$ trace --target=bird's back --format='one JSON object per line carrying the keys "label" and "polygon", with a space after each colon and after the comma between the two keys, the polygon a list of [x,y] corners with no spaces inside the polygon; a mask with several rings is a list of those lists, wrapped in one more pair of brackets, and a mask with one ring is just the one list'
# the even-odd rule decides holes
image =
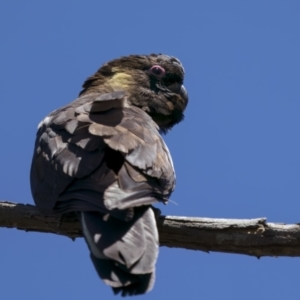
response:
{"label": "bird's back", "polygon": [[84,235],[91,251],[91,258],[101,278],[118,292],[125,294],[143,293],[151,288],[154,281],[154,272],[158,249],[158,236],[154,213],[150,205],[158,201],[166,202],[173,189],[175,180],[172,162],[168,149],[159,134],[157,126],[151,118],[140,108],[127,106],[124,92],[92,94],[82,96],[70,104],[53,112],[42,121],[38,131],[31,171],[31,188],[36,203],[43,212],[58,213],[79,212]]}

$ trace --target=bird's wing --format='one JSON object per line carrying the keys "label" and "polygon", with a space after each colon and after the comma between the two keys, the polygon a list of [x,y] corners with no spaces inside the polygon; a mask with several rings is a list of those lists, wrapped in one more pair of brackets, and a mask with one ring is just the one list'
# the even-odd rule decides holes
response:
{"label": "bird's wing", "polygon": [[122,90],[105,94],[90,94],[84,95],[68,105],[53,112],[41,122],[37,135],[31,172],[31,183],[32,191],[35,201],[42,211],[48,212],[54,209],[59,212],[76,211],[94,211],[109,212],[120,218],[130,218],[131,213],[129,208],[152,203],[157,200],[166,201],[174,187],[175,177],[172,162],[167,148],[159,134],[156,124],[144,111],[136,107],[131,107],[126,104],[126,96]]}
{"label": "bird's wing", "polygon": [[151,118],[141,109],[127,106],[125,92],[118,91],[106,94],[90,94],[82,96],[70,104],[53,112],[42,121],[38,130],[31,170],[31,186],[33,196],[38,207],[45,213],[55,211],[61,213],[72,211],[80,212],[80,219],[84,235],[91,252],[91,258],[100,277],[118,293],[124,295],[139,294],[150,290],[153,286],[155,265],[158,253],[158,235],[154,213],[149,204],[158,201],[166,201],[173,188],[175,180],[172,162],[167,148],[159,134],[157,126]]}

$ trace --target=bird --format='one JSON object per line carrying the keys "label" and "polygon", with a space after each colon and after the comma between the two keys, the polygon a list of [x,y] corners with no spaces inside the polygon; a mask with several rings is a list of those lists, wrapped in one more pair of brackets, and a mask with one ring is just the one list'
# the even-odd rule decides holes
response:
{"label": "bird", "polygon": [[37,132],[30,173],[31,189],[33,198],[39,210],[44,214],[63,214],[76,213],[80,222],[83,235],[89,249],[92,262],[99,276],[105,284],[111,287],[114,293],[123,296],[139,295],[150,291],[153,287],[155,279],[155,267],[159,250],[159,239],[157,226],[158,210],[151,205],[158,203],[167,204],[175,186],[176,177],[170,152],[162,137],[175,125],[184,120],[184,111],[188,102],[188,94],[183,84],[185,72],[182,64],[178,58],[163,54],[151,54],[149,55],[128,55],[107,62],[85,81],[77,99],[70,103],[53,111],[40,122]]}

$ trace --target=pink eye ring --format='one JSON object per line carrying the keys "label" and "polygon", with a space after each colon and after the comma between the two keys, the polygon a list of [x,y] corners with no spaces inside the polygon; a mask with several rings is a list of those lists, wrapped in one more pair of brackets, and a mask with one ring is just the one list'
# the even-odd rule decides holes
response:
{"label": "pink eye ring", "polygon": [[157,77],[163,77],[165,74],[165,69],[159,65],[154,65],[150,68],[150,72]]}

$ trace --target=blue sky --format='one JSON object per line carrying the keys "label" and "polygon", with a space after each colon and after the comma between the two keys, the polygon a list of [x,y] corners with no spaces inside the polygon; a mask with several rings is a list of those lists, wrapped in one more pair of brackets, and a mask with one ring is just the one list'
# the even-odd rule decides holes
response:
{"label": "blue sky", "polygon": [[[185,121],[174,128],[165,138],[173,157],[177,175],[177,187],[171,199],[179,205],[160,206],[164,215],[191,216],[221,218],[248,218],[267,217],[270,222],[300,223],[300,85],[300,3],[296,1],[175,1],[33,1],[2,1],[0,3],[1,64],[0,73],[1,98],[0,103],[1,114],[0,127],[1,142],[0,159],[1,200],[33,204],[29,186],[29,171],[37,124],[49,112],[75,99],[84,80],[108,60],[129,54],[146,54],[157,52],[177,56],[185,66],[186,74],[185,84],[190,98]],[[156,288],[143,299],[273,299],[298,299],[300,294],[299,281],[300,258],[255,258],[239,255],[190,251],[162,247],[157,265]],[[10,300],[29,299],[33,300],[74,299],[115,299],[110,289],[99,280],[89,258],[88,251],[82,238],[73,242],[67,238],[50,234],[30,233],[13,229],[0,229],[1,254],[0,259],[1,299]]]}

